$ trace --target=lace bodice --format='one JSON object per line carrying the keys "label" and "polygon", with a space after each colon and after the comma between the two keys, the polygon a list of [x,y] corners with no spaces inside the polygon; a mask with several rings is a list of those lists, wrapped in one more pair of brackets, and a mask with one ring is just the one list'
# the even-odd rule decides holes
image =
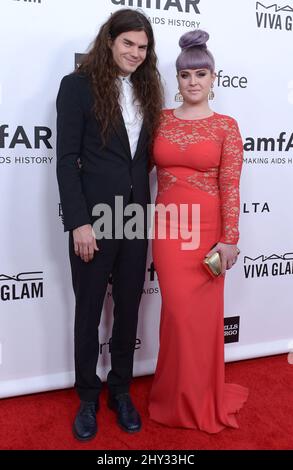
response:
{"label": "lace bodice", "polygon": [[173,109],[163,111],[160,127],[154,145],[153,160],[157,167],[158,181],[158,197],[170,189],[179,180],[183,180],[190,185],[208,193],[212,196],[219,196],[221,203],[222,231],[221,242],[232,244],[237,243],[239,236],[238,230],[239,210],[239,181],[243,158],[243,146],[237,123],[233,118],[216,113],[209,117],[196,120],[183,120],[174,116]]}

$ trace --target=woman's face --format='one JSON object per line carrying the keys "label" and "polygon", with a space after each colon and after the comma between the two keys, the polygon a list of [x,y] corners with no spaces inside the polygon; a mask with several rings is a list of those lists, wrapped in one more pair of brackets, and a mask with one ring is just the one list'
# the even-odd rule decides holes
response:
{"label": "woman's face", "polygon": [[179,90],[183,97],[184,101],[190,104],[198,104],[208,100],[208,96],[213,83],[215,79],[216,75],[206,68],[200,69],[189,69],[179,70],[177,78],[178,78]]}

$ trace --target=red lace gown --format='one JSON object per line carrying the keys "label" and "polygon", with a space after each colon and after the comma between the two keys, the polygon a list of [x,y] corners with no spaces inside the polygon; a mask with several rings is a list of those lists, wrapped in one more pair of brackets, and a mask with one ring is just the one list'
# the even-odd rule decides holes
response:
{"label": "red lace gown", "polygon": [[[171,236],[167,229],[167,239],[158,238],[161,217],[156,217],[153,255],[162,297],[159,356],[150,396],[149,412],[152,419],[169,426],[198,429],[215,434],[226,427],[238,428],[236,413],[247,399],[248,389],[235,384],[224,384],[224,330],[223,311],[224,277],[212,278],[203,265],[203,260],[208,251],[219,241],[229,244],[236,244],[238,240],[239,196],[239,180],[242,163],[243,147],[237,124],[233,118],[216,113],[209,117],[196,120],[184,120],[174,117],[174,110],[165,110],[157,137],[154,144],[154,161],[157,167],[158,183],[158,193],[156,205],[186,204],[188,208],[190,231],[191,210],[192,204],[200,204],[200,243],[198,248],[182,250],[183,238]],[[174,220],[169,217],[166,227],[174,229]]]}

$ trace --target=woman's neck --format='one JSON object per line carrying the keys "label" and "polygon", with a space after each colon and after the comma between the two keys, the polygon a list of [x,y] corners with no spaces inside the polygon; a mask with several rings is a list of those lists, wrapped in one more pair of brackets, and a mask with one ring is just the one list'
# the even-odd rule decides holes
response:
{"label": "woman's neck", "polygon": [[194,119],[199,118],[206,117],[213,114],[213,112],[209,106],[210,105],[206,102],[198,104],[191,104],[184,102],[181,106],[176,109],[176,114],[181,117],[183,117],[187,119]]}

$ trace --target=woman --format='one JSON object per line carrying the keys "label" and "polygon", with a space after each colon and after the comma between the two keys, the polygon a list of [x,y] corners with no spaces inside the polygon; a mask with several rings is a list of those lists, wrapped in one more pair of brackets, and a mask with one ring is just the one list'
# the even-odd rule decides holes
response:
{"label": "woman", "polygon": [[[151,392],[149,409],[151,418],[166,425],[203,430],[213,434],[227,427],[237,428],[236,413],[247,399],[248,390],[238,385],[224,383],[224,342],[223,311],[224,273],[234,265],[238,256],[239,180],[242,163],[243,146],[236,121],[230,117],[213,112],[209,106],[208,100],[216,76],[214,60],[206,45],[209,36],[205,31],[197,30],[183,35],[178,43],[182,50],[176,62],[179,89],[183,102],[179,108],[164,110],[154,146],[154,161],[157,166],[158,186],[157,206],[165,207],[171,203],[176,205],[179,211],[182,203],[188,206],[188,231],[198,232],[198,226],[189,226],[192,207],[200,207],[199,243],[197,248],[184,249],[183,236],[174,238],[175,222],[171,215],[166,224],[174,233],[164,239],[157,234],[163,223],[163,218],[156,217],[156,234],[153,244],[153,254],[162,296],[162,308],[160,332],[160,348],[156,372]],[[203,265],[204,257],[217,251],[220,255],[222,275],[213,279]]]}

